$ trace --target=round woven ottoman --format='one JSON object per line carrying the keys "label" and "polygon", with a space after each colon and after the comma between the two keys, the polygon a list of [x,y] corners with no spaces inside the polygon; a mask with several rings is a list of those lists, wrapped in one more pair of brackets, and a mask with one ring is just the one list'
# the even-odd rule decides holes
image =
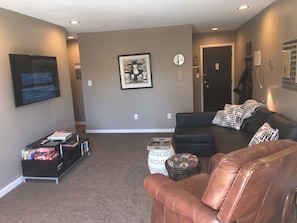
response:
{"label": "round woven ottoman", "polygon": [[201,170],[201,165],[198,157],[195,155],[188,153],[179,153],[181,154],[176,154],[167,159],[165,165],[168,172],[169,177],[174,180],[177,181],[196,174],[199,174]]}

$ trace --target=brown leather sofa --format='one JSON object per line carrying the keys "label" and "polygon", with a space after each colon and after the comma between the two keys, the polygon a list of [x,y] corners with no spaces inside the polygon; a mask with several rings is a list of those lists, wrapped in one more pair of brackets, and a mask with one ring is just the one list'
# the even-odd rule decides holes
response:
{"label": "brown leather sofa", "polygon": [[227,223],[231,222],[248,223],[281,223],[286,222],[294,199],[295,189],[297,185],[297,142],[285,139],[266,142],[231,152],[227,154],[218,153],[211,157],[209,164],[209,172],[196,175],[176,182],[165,176],[160,174],[154,174],[147,177],[144,182],[145,189],[153,198],[151,217],[151,223],[216,223],[220,222]]}

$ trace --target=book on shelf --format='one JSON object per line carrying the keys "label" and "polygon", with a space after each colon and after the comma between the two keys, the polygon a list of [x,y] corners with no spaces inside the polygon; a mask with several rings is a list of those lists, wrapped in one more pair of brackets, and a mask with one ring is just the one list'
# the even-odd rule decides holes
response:
{"label": "book on shelf", "polygon": [[89,146],[89,142],[87,138],[85,139],[84,139],[80,142],[81,148],[81,154],[82,156],[87,153],[89,153],[90,149]]}
{"label": "book on shelf", "polygon": [[38,152],[34,154],[34,160],[52,160],[58,157],[59,155],[60,154],[56,151],[52,151],[54,152],[44,153],[40,152],[40,153]]}
{"label": "book on shelf", "polygon": [[22,149],[21,153],[23,161],[24,160],[52,160],[57,157],[59,156],[59,152],[55,151],[55,148],[51,147],[38,147],[40,148],[31,149],[33,148],[28,148]]}
{"label": "book on shelf", "polygon": [[33,160],[34,158],[34,154],[36,153],[36,149],[26,148],[21,150],[22,159],[25,160]]}
{"label": "book on shelf", "polygon": [[74,146],[78,145],[79,142],[74,139],[73,140],[69,140],[62,144],[60,145],[67,147],[76,147]]}
{"label": "book on shelf", "polygon": [[55,147],[38,147],[37,149],[36,147],[36,152],[39,153],[47,153],[54,152],[55,151]]}

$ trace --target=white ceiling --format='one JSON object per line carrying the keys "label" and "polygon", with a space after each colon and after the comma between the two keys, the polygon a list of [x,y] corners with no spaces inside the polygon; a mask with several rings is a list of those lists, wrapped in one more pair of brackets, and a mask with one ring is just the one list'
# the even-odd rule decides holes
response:
{"label": "white ceiling", "polygon": [[[237,28],[275,1],[276,0],[125,0],[43,0],[0,0],[0,7],[24,14],[65,27],[68,33],[77,34],[75,33],[96,32],[147,28],[182,25],[193,24],[193,32],[209,32],[215,25],[221,31],[233,30]],[[243,4],[247,4],[251,7],[246,10],[237,10],[237,7]],[[79,20],[81,24],[75,25],[70,25],[69,20]]]}

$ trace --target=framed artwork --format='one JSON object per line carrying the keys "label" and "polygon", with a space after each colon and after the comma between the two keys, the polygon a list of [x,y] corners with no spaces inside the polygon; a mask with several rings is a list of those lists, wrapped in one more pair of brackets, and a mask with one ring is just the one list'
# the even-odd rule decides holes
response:
{"label": "framed artwork", "polygon": [[246,42],[246,55],[249,56],[251,55],[252,42],[248,42],[247,44]]}
{"label": "framed artwork", "polygon": [[246,57],[245,60],[245,68],[247,68],[251,70],[252,70],[252,64],[253,66],[252,61],[252,57]]}
{"label": "framed artwork", "polygon": [[122,90],[127,89],[148,88],[152,88],[153,84],[152,83],[152,77],[151,68],[150,53],[142,53],[144,54],[122,55],[118,56],[119,65],[120,77],[121,88]]}
{"label": "framed artwork", "polygon": [[75,72],[76,80],[81,80],[81,67],[79,63],[75,63]]}
{"label": "framed artwork", "polygon": [[283,43],[282,54],[282,87],[288,89],[292,90],[297,91],[297,59],[296,57],[297,53],[296,48],[297,50],[297,39],[293,39]]}

